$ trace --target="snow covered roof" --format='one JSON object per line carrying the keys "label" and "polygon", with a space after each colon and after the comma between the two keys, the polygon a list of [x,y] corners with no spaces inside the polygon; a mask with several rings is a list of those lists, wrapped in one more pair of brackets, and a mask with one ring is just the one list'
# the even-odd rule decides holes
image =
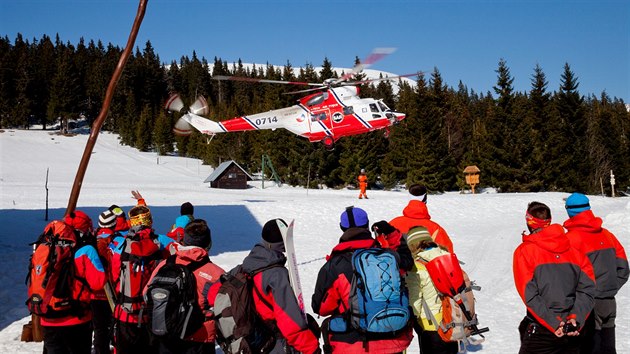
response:
{"label": "snow covered roof", "polygon": [[247,173],[240,165],[233,160],[229,160],[220,164],[204,181],[204,183],[207,183],[215,181],[218,178],[233,164],[234,164],[246,174],[248,178],[248,180],[253,180],[252,176]]}

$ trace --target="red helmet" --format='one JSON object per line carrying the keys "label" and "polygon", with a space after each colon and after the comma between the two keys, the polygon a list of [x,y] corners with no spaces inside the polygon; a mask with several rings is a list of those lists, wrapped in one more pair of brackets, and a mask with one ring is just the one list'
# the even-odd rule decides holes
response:
{"label": "red helmet", "polygon": [[93,224],[91,219],[88,215],[83,212],[79,210],[76,210],[65,216],[64,222],[71,226],[78,231],[83,235],[87,234],[92,233],[93,229]]}

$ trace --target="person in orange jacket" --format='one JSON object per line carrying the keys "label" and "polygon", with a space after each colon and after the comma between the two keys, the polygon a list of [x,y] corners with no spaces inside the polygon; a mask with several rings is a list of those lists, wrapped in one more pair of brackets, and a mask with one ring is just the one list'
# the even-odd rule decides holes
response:
{"label": "person in orange jacket", "polygon": [[617,306],[615,297],[619,290],[628,280],[630,273],[629,265],[625,250],[617,238],[609,231],[602,227],[602,219],[593,214],[588,197],[581,193],[573,193],[566,200],[565,206],[569,219],[564,222],[564,226],[567,230],[567,237],[572,247],[578,250],[589,258],[595,273],[596,286],[594,310],[592,314],[593,320],[591,327],[592,335],[585,333],[585,337],[582,348],[590,348],[592,353],[616,353],[615,332],[615,320],[617,316]]}
{"label": "person in orange jacket", "polygon": [[368,181],[366,174],[365,169],[361,169],[361,171],[357,179],[359,183],[360,190],[359,199],[363,198],[368,199],[366,192]]}
{"label": "person in orange jacket", "polygon": [[446,248],[450,253],[454,253],[453,244],[446,230],[437,223],[431,220],[426,204],[426,189],[423,185],[417,184],[412,184],[409,189],[412,199],[403,210],[403,215],[390,220],[390,224],[405,235],[412,227],[421,226],[427,228],[434,242],[441,246]]}
{"label": "person in orange jacket", "polygon": [[513,257],[513,271],[515,286],[526,308],[526,315],[518,327],[521,341],[520,354],[561,353],[580,353],[580,333],[593,307],[596,292],[594,271],[587,257],[576,249],[572,248],[561,224],[551,224],[551,213],[548,206],[539,202],[531,202],[527,207],[526,220],[530,234],[522,233],[522,243],[515,249]]}

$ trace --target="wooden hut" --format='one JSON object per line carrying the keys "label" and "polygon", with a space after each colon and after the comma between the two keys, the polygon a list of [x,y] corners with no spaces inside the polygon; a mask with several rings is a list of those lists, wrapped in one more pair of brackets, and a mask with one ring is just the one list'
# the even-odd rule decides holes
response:
{"label": "wooden hut", "polygon": [[204,183],[210,182],[210,188],[235,189],[247,189],[247,182],[254,179],[238,164],[233,159],[220,164],[206,179]]}

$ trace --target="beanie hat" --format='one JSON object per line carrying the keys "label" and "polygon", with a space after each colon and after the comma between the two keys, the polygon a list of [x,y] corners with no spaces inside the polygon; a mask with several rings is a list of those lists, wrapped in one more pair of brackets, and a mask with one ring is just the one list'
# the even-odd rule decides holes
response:
{"label": "beanie hat", "polygon": [[205,249],[209,249],[212,244],[211,236],[211,232],[205,220],[201,219],[195,219],[186,226],[184,230],[184,236],[183,241],[185,246],[195,246],[200,247]]}
{"label": "beanie hat", "polygon": [[180,215],[193,215],[194,213],[194,207],[190,202],[186,202],[182,204],[180,208]]}
{"label": "beanie hat", "polygon": [[369,228],[369,221],[367,213],[363,209],[350,206],[340,215],[340,227],[342,231],[346,231],[347,229],[355,227],[364,228]]}
{"label": "beanie hat", "polygon": [[407,234],[406,238],[408,246],[412,254],[416,254],[420,249],[420,244],[424,241],[433,241],[432,237],[426,227],[421,226],[417,226],[410,229]]}
{"label": "beanie hat", "polygon": [[581,193],[572,193],[566,200],[565,208],[566,208],[569,217],[572,217],[584,211],[591,209],[588,197]]}
{"label": "beanie hat", "polygon": [[427,200],[427,190],[425,186],[420,184],[412,184],[409,188],[409,193],[415,198],[413,199],[418,199],[422,201],[422,202],[426,204]]}
{"label": "beanie hat", "polygon": [[99,215],[98,226],[101,228],[114,228],[116,225],[116,215],[110,210],[108,209],[104,211]]}
{"label": "beanie hat", "polygon": [[288,227],[285,221],[278,218],[279,219],[274,219],[267,221],[262,230],[262,240],[270,244],[279,243],[284,243],[283,235],[286,231]]}
{"label": "beanie hat", "polygon": [[114,204],[107,209],[109,210],[117,217],[121,216],[124,217],[125,217],[124,211],[118,206]]}
{"label": "beanie hat", "polygon": [[64,222],[72,227],[76,230],[80,232],[82,235],[91,233],[93,229],[93,225],[92,221],[87,214],[79,210],[76,210],[65,216]]}
{"label": "beanie hat", "polygon": [[527,225],[530,231],[545,228],[551,224],[551,212],[549,208],[546,204],[534,201],[534,202],[529,203],[526,213],[525,217]]}
{"label": "beanie hat", "polygon": [[141,205],[132,208],[129,212],[129,222],[131,227],[140,225],[150,227],[152,226],[152,218],[150,210],[147,206]]}

